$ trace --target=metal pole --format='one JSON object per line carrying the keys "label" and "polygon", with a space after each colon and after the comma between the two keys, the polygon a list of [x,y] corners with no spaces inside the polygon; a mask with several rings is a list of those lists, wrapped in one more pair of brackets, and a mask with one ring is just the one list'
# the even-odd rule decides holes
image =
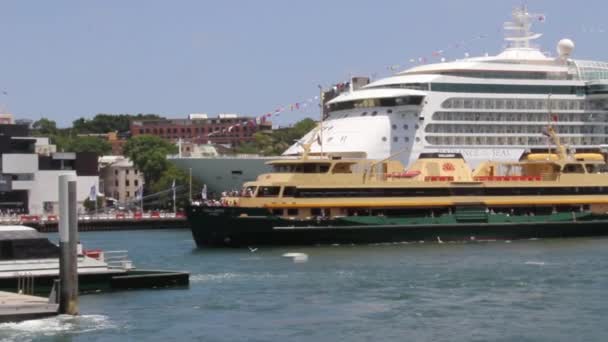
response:
{"label": "metal pole", "polygon": [[189,168],[189,201],[192,202],[192,168]]}
{"label": "metal pole", "polygon": [[173,213],[176,213],[176,197],[175,186],[173,186]]}
{"label": "metal pole", "polygon": [[322,158],[323,154],[323,132],[324,114],[323,93],[323,87],[320,85],[318,85],[320,93],[319,97],[320,117],[320,131],[319,135],[320,139],[320,155]]}
{"label": "metal pole", "polygon": [[76,185],[76,176],[71,174],[59,176],[59,210],[60,214],[59,223],[60,251],[60,293],[59,312],[63,314],[77,315],[79,310],[78,289],[77,254],[78,233]]}

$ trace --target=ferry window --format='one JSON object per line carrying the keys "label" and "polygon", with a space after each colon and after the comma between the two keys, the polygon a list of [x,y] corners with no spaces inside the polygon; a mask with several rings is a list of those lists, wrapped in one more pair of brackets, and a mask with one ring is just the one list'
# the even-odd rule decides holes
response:
{"label": "ferry window", "polygon": [[271,186],[268,186],[264,187],[260,187],[259,191],[258,192],[258,197],[276,197],[278,196],[280,191],[280,187]]}
{"label": "ferry window", "polygon": [[312,164],[308,163],[310,164],[303,164],[302,167],[302,172],[305,173],[327,173],[329,169],[329,164]]}
{"label": "ferry window", "polygon": [[582,165],[580,164],[566,164],[563,168],[563,173],[584,173],[584,170]]}
{"label": "ferry window", "polygon": [[291,187],[285,186],[283,192],[283,197],[294,197],[294,195],[296,191],[296,187]]}
{"label": "ferry window", "polygon": [[389,110],[388,108],[387,113],[389,113],[389,114],[393,112],[390,108]]}
{"label": "ferry window", "polygon": [[272,212],[272,214],[278,216],[282,216],[283,214],[283,210],[281,209],[273,209]]}
{"label": "ferry window", "polygon": [[287,209],[287,215],[292,216],[297,216],[298,214],[298,209],[296,208],[292,208],[294,209]]}
{"label": "ferry window", "polygon": [[373,111],[375,112],[371,112],[373,113],[370,115],[375,116],[377,115],[377,111]]}
{"label": "ferry window", "polygon": [[314,216],[321,216],[322,214],[322,210],[319,208],[311,208],[311,215]]}
{"label": "ferry window", "polygon": [[348,163],[337,163],[332,170],[333,175],[334,174],[339,173],[352,173],[351,166],[354,164]]}
{"label": "ferry window", "polygon": [[360,115],[362,116],[366,116],[367,114],[367,112],[364,112]]}
{"label": "ferry window", "polygon": [[244,188],[241,194],[244,197],[253,197],[255,193],[256,189],[256,187],[248,187]]}
{"label": "ferry window", "polygon": [[588,173],[608,173],[608,165],[604,164],[586,164],[585,167]]}

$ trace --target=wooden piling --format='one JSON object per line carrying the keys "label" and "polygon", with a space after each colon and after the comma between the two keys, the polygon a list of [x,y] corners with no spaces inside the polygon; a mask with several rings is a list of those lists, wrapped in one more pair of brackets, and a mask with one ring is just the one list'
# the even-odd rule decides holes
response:
{"label": "wooden piling", "polygon": [[77,315],[79,311],[78,290],[77,250],[78,236],[78,231],[76,185],[76,177],[73,175],[61,175],[59,178],[59,207],[60,215],[59,219],[60,255],[60,283],[59,312],[63,314]]}

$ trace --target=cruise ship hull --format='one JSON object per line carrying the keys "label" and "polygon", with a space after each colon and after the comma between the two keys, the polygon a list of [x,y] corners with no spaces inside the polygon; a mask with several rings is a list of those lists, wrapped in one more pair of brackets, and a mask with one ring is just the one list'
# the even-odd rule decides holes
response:
{"label": "cruise ship hull", "polygon": [[377,243],[467,241],[508,240],[539,238],[555,238],[597,236],[608,235],[608,216],[585,213],[564,213],[534,216],[523,216],[519,217],[481,212],[476,217],[452,215],[434,218],[428,217],[390,217],[370,216],[348,217],[329,220],[322,219],[300,220],[291,220],[268,215],[265,209],[214,207],[189,207],[188,211],[193,237],[198,247],[238,247],[268,245],[364,244]]}
{"label": "cruise ship hull", "polygon": [[265,163],[278,157],[227,157],[178,157],[168,158],[168,160],[179,168],[187,172],[191,170],[193,178],[201,184],[207,185],[209,198],[218,197],[224,191],[239,190],[244,182],[255,180],[258,175],[270,171],[270,167]]}

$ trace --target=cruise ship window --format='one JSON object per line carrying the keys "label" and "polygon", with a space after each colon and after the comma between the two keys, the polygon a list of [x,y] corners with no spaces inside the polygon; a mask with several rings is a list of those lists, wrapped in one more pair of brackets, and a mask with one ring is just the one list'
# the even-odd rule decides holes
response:
{"label": "cruise ship window", "polygon": [[393,124],[392,127],[393,130],[396,130],[397,129],[397,125],[395,124]]}
{"label": "cruise ship window", "polygon": [[393,137],[393,142],[398,142],[398,137]]}
{"label": "cruise ship window", "polygon": [[382,137],[382,141],[385,142],[387,141],[387,138],[386,137]]}
{"label": "cruise ship window", "polygon": [[409,142],[409,137],[406,137],[404,138],[405,142]]}
{"label": "cruise ship window", "polygon": [[404,130],[408,130],[408,124],[404,124],[403,127]]}

